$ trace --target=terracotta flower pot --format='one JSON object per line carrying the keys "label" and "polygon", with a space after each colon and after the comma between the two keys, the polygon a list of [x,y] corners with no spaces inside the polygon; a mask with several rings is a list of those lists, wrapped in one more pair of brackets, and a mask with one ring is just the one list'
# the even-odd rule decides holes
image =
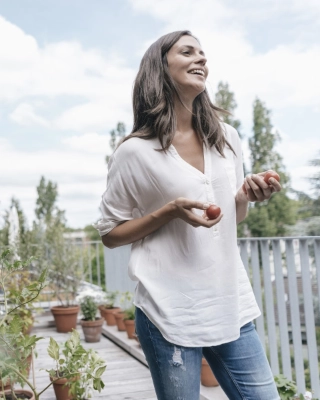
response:
{"label": "terracotta flower pot", "polygon": [[[20,398],[23,398],[22,396],[23,395],[25,399],[26,398],[28,398],[30,400],[35,400],[35,398],[32,392],[27,390],[14,390],[15,395],[18,397],[20,395],[21,397]],[[8,400],[12,400],[13,398],[11,394],[11,390],[7,391],[5,391],[5,399]]]}
{"label": "terracotta flower pot", "polygon": [[119,331],[126,331],[126,328],[124,324],[123,320],[125,313],[122,311],[115,311],[113,312],[115,317],[117,326]]}
{"label": "terracotta flower pot", "polygon": [[202,359],[201,378],[201,384],[204,386],[208,387],[212,387],[219,386],[219,384],[214,375],[209,365],[204,357]]}
{"label": "terracotta flower pot", "polygon": [[108,308],[104,306],[101,306],[99,307],[101,315],[105,320],[108,326],[114,326],[116,325],[116,321],[115,317],[113,313],[115,311],[119,311],[120,309],[121,308],[117,307]]}
{"label": "terracotta flower pot", "polygon": [[135,337],[135,320],[124,320],[124,323],[127,333],[129,339],[134,339]]}
{"label": "terracotta flower pot", "polygon": [[[61,378],[59,379],[58,379],[53,382],[53,386],[55,394],[57,400],[73,400],[73,399],[72,395],[69,394],[70,386],[66,385],[67,381],[68,381],[67,378]],[[54,378],[50,377],[51,382]]]}
{"label": "terracotta flower pot", "polygon": [[64,333],[70,332],[73,330],[71,329],[76,329],[77,319],[77,318],[79,311],[79,305],[75,305],[77,306],[71,306],[67,307],[61,306],[56,306],[51,308],[51,311],[54,317],[57,330],[57,332]]}
{"label": "terracotta flower pot", "polygon": [[[11,389],[11,382],[9,378],[6,382],[5,386],[4,384],[4,389],[5,391]],[[0,378],[0,390],[2,390],[2,386],[3,384]]]}
{"label": "terracotta flower pot", "polygon": [[96,318],[96,320],[94,321],[87,321],[82,319],[80,322],[81,325],[84,333],[86,343],[87,342],[91,342],[91,343],[95,342],[99,342],[101,338],[102,327],[104,320],[103,318]]}

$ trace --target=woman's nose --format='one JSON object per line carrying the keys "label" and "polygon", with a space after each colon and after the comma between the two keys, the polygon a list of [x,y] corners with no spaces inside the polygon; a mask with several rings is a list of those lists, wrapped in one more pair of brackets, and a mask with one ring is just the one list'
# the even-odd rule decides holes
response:
{"label": "woman's nose", "polygon": [[207,58],[203,55],[199,55],[199,58],[197,62],[198,63],[204,66],[207,62]]}

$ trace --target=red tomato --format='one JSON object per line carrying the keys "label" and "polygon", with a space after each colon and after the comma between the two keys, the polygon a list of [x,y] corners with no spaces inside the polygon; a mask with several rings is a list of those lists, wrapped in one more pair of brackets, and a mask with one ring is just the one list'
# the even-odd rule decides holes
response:
{"label": "red tomato", "polygon": [[269,170],[271,171],[268,171],[264,177],[264,181],[267,183],[269,183],[269,179],[272,178],[276,179],[279,183],[280,181],[280,177],[275,171]]}
{"label": "red tomato", "polygon": [[220,207],[219,207],[215,205],[210,205],[206,210],[207,217],[211,220],[215,219],[220,216],[221,211]]}

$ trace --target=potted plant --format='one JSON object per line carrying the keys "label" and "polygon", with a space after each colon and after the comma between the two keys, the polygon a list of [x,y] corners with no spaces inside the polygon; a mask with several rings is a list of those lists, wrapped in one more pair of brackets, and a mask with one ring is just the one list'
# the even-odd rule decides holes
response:
{"label": "potted plant", "polygon": [[75,246],[67,242],[63,235],[64,229],[61,224],[47,226],[46,235],[50,248],[48,256],[48,276],[55,298],[57,298],[60,304],[51,308],[58,332],[70,332],[76,328],[79,310],[79,306],[75,299],[81,282],[82,272],[81,267],[79,262],[80,258],[79,251]]}
{"label": "potted plant", "polygon": [[93,296],[86,295],[84,296],[78,296],[77,299],[79,301],[81,310],[83,317],[80,321],[82,327],[86,342],[99,342],[101,338],[102,327],[104,320],[102,317],[96,317],[97,311],[98,311],[98,307]]}
{"label": "potted plant", "polygon": [[278,391],[281,400],[290,400],[294,399],[301,400],[308,400],[310,399],[317,400],[312,397],[312,393],[308,391],[303,395],[304,394],[298,394],[297,391],[297,387],[295,382],[288,379],[287,379],[284,375],[280,374],[274,377],[274,378]]}
{"label": "potted plant", "polygon": [[[30,271],[23,270],[21,271],[16,271],[14,278],[7,282],[7,286],[8,296],[7,295],[8,304],[16,304],[18,298],[23,288],[31,284],[31,275]],[[11,317],[16,313],[20,318],[22,322],[23,327],[22,328],[24,333],[30,334],[34,323],[34,318],[33,314],[36,310],[31,300],[26,305],[22,306],[15,310],[11,313]]]}
{"label": "potted plant", "polygon": [[57,400],[63,400],[74,399],[81,400],[91,398],[91,393],[94,389],[100,392],[104,385],[101,377],[106,368],[105,362],[93,349],[85,350],[80,342],[80,334],[74,329],[70,338],[60,346],[53,338],[50,338],[50,343],[48,349],[48,354],[55,362],[55,369],[48,370],[50,378],[53,384]]}
{"label": "potted plant", "polygon": [[133,304],[132,306],[124,310],[124,316],[123,320],[126,328],[127,334],[129,339],[135,339],[135,307]]}
{"label": "potted plant", "polygon": [[111,326],[115,326],[116,325],[116,321],[114,313],[114,311],[119,311],[120,309],[119,307],[115,307],[114,304],[116,300],[119,293],[118,291],[107,291],[105,294],[104,301],[99,307],[100,312],[102,317],[106,320],[107,325]]}
{"label": "potted plant", "polygon": [[[31,282],[22,289],[15,292],[15,296],[10,298],[10,292],[8,283],[14,281],[24,268],[30,265],[32,258],[24,262],[18,260],[14,260],[9,249],[2,252],[0,256],[0,289],[3,294],[3,300],[0,301],[2,312],[0,316],[0,378],[1,382],[0,389],[0,396],[6,399],[10,394],[12,399],[16,398],[15,393],[18,393],[13,387],[15,383],[22,385],[28,384],[31,390],[34,386],[28,381],[28,377],[30,366],[30,360],[36,343],[40,338],[23,333],[24,324],[20,316],[20,310],[25,308],[28,304],[33,302],[37,297],[46,284],[45,279],[45,272],[41,273],[37,281]],[[29,391],[19,391],[19,395],[25,395],[25,398],[36,399],[33,390]]]}
{"label": "potted plant", "polygon": [[121,308],[118,310],[113,311],[113,313],[115,317],[118,330],[119,331],[126,331],[126,327],[124,323],[125,312],[122,310],[125,310],[129,308],[132,302],[133,296],[131,292],[127,291],[121,294],[120,301]]}
{"label": "potted plant", "polygon": [[202,357],[201,376],[201,384],[204,386],[208,387],[212,387],[219,386],[219,384],[212,371],[208,363],[204,357]]}
{"label": "potted plant", "polygon": [[[56,362],[57,366],[54,372],[50,371],[52,378],[46,387],[40,391],[36,389],[35,382],[28,379],[28,365],[27,358],[31,353],[34,362],[33,356],[36,344],[41,338],[35,335],[31,336],[24,334],[22,329],[23,325],[17,311],[22,307],[35,300],[46,285],[46,271],[42,272],[38,278],[21,290],[20,294],[16,296],[16,303],[8,305],[8,297],[7,282],[17,273],[30,264],[31,260],[25,262],[12,260],[10,250],[6,250],[0,256],[0,289],[3,294],[3,298],[0,302],[2,313],[0,313],[0,378],[1,382],[0,389],[0,399],[15,399],[24,395],[24,399],[39,400],[43,392],[62,376],[67,379],[71,379],[70,390],[74,392],[75,399],[83,399],[91,394],[87,392],[94,389],[100,391],[104,385],[101,380],[101,376],[106,367],[103,360],[92,350],[85,350],[80,344],[79,334],[75,331],[67,341],[62,346],[63,357],[59,352],[57,343],[51,338],[49,347],[50,355]],[[29,387],[28,391],[17,391],[12,387],[15,383]],[[5,391],[4,387],[11,383],[11,390]]]}

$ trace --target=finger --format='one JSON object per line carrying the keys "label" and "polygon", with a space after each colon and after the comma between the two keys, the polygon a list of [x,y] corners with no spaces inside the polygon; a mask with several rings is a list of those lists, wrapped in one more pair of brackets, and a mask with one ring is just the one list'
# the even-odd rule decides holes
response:
{"label": "finger", "polygon": [[245,185],[245,181],[242,186],[242,189],[245,194],[247,194],[246,186]]}
{"label": "finger", "polygon": [[223,215],[224,214],[220,214],[216,219],[211,220],[207,218],[204,218],[192,213],[191,211],[187,210],[186,211],[187,218],[185,219],[183,219],[194,227],[198,227],[201,226],[209,228],[213,226],[218,223],[222,219]]}
{"label": "finger", "polygon": [[282,187],[280,183],[274,178],[270,178],[269,181],[270,185],[271,183],[271,188],[272,188],[274,192],[278,192],[281,191]]}
{"label": "finger", "polygon": [[[265,182],[262,176],[258,174],[253,174],[251,177],[251,179],[255,182],[257,186],[259,186],[264,199],[269,199],[272,193],[272,192],[271,188],[269,184]],[[262,201],[262,199],[259,200]]]}
{"label": "finger", "polygon": [[223,214],[220,214],[216,219],[212,220],[208,220],[206,225],[203,225],[209,228],[219,223],[223,217]]}
{"label": "finger", "polygon": [[255,200],[249,200],[252,201],[263,201],[264,199],[264,195],[262,190],[259,185],[255,182],[251,176],[248,176],[246,179],[249,186],[247,189],[249,196]]}
{"label": "finger", "polygon": [[207,209],[210,205],[209,203],[191,200],[186,198],[179,198],[174,202],[180,206],[184,208],[189,209],[195,208],[198,209],[203,210]]}

